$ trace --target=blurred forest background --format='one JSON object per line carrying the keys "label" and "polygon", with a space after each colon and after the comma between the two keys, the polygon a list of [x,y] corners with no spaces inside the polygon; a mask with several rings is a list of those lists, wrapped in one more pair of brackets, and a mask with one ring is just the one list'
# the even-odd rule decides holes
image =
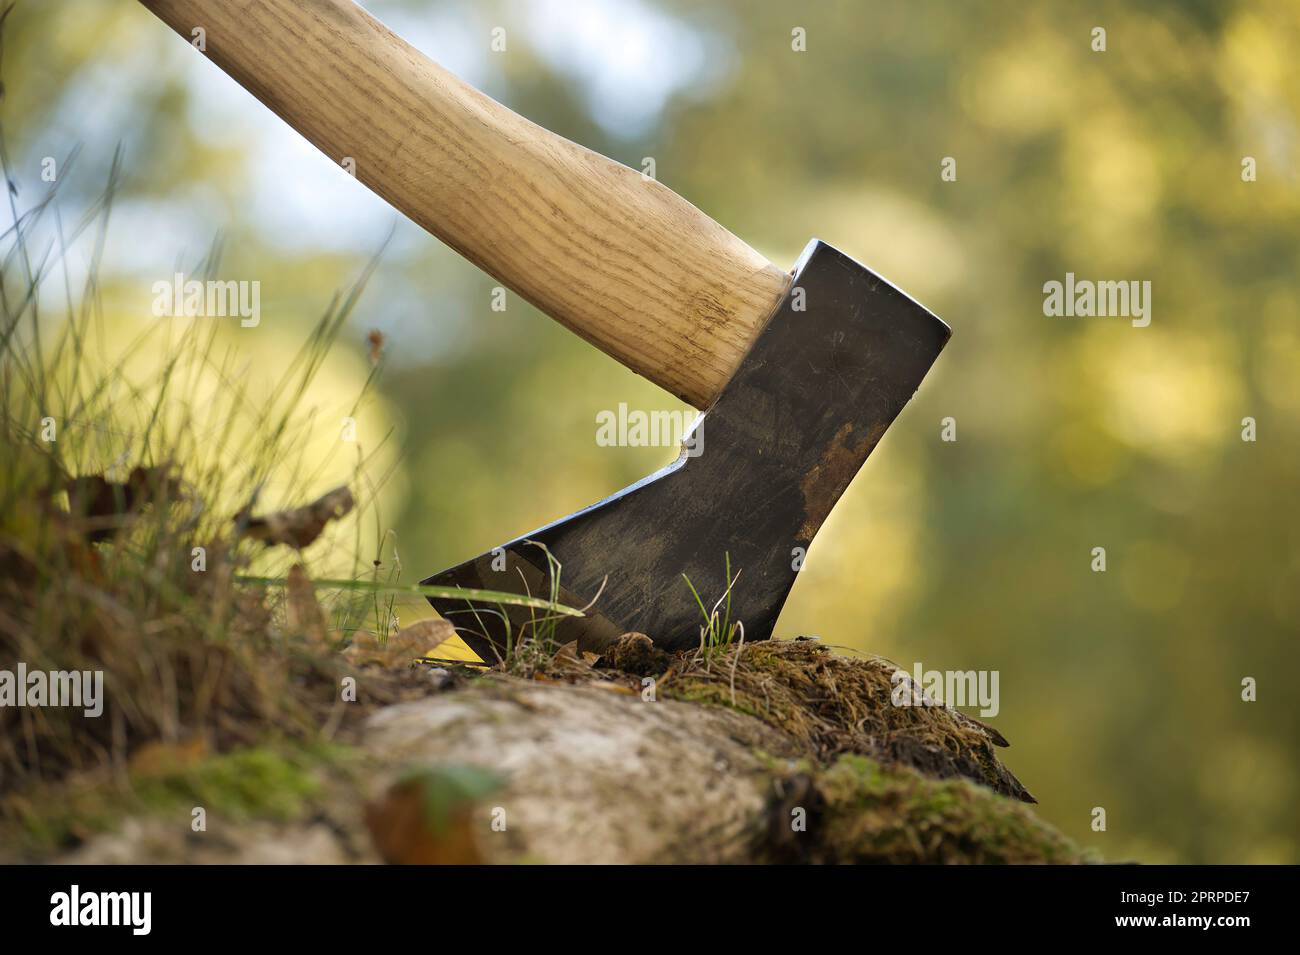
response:
{"label": "blurred forest background", "polygon": [[[638,169],[652,156],[658,178],[785,267],[815,235],[883,273],[949,322],[954,341],[821,533],[777,629],[885,655],[908,668],[998,670],[1009,764],[1041,801],[1043,817],[1113,861],[1300,862],[1300,704],[1293,689],[1300,659],[1300,268],[1300,5],[1289,0],[1072,3],[804,2],[370,0],[364,5],[426,54],[534,121]],[[492,281],[374,197],[131,0],[20,0],[6,29],[4,125],[23,207],[43,197],[42,159],[57,159],[60,218],[72,224],[103,190],[116,146],[124,155],[100,277],[107,354],[151,323],[151,284],[196,267],[221,235],[221,278],[261,281],[262,324],[253,329],[225,320],[250,382],[272,378],[328,304],[394,232],[348,329],[312,394],[322,422],[313,453],[342,458],[336,474],[285,494],[301,503],[351,472],[335,426],[369,375],[367,333],[378,328],[388,340],[379,387],[361,413],[360,444],[385,447],[390,475],[362,521],[367,561],[388,529],[409,582],[599,499],[674,457],[673,449],[597,447],[597,411],[683,407],[518,300],[492,311]],[[1042,285],[1070,271],[1082,278],[1151,280],[1152,323],[1044,317]],[[61,297],[78,298],[91,255],[84,240],[69,251],[70,277],[46,284],[54,322]],[[1241,701],[1244,677],[1258,680],[1258,703]],[[1108,571],[1092,572],[1092,548],[1107,548]],[[1107,832],[1091,831],[1093,806],[1107,809]],[[957,159],[957,181],[940,180],[943,157]],[[1258,441],[1240,439],[1245,416],[1258,420]],[[495,26],[506,28],[507,52],[490,51]],[[1259,181],[1242,182],[1245,156],[1256,158]],[[806,29],[807,52],[791,50],[792,28]],[[957,441],[940,440],[944,417],[956,418]],[[1092,51],[1095,26],[1107,29],[1107,51]]]}

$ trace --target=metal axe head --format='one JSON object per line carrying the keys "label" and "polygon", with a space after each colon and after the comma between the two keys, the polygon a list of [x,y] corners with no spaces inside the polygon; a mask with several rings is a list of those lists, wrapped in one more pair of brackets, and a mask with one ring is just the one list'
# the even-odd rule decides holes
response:
{"label": "metal axe head", "polygon": [[[698,450],[599,503],[426,579],[423,583],[543,595],[558,591],[559,603],[589,608],[582,618],[562,618],[555,634],[561,643],[577,639],[583,649],[598,650],[625,631],[641,631],[666,650],[698,646],[702,616],[698,594],[708,608],[730,588],[731,619],[743,622],[745,640],[768,638],[796,576],[800,557],[857,471],[919,385],[951,334],[946,323],[866,268],[826,244],[813,239],[797,263],[790,288],[713,405],[701,416],[687,445]],[[525,632],[534,611],[475,600],[430,598],[434,606],[484,660],[496,660],[512,637]]]}

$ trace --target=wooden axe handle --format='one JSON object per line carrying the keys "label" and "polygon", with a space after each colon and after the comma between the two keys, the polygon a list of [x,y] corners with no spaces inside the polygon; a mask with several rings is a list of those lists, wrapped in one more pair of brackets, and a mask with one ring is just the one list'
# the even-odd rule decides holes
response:
{"label": "wooden axe handle", "polygon": [[140,0],[187,41],[201,28],[208,57],[336,162],[351,156],[357,177],[398,209],[524,298],[623,364],[697,407],[705,408],[717,397],[787,288],[790,276],[675,193],[642,174],[539,127],[469,86],[417,51],[350,0]]}

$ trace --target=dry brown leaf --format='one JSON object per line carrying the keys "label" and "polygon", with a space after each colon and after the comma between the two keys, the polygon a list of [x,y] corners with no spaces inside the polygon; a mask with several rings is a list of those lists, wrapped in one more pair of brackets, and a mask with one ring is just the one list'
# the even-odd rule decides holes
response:
{"label": "dry brown leaf", "polygon": [[431,770],[395,783],[365,807],[365,820],[380,855],[390,864],[477,864],[483,861],[477,842],[473,817],[475,801],[501,785],[491,774],[466,767]]}
{"label": "dry brown leaf", "polygon": [[453,625],[445,620],[434,618],[425,618],[393,634],[382,644],[373,634],[359,630],[354,636],[351,644],[344,652],[345,659],[354,666],[373,665],[392,667],[408,665],[424,656],[455,634]]}
{"label": "dry brown leaf", "polygon": [[131,772],[139,776],[153,776],[169,774],[191,767],[209,755],[208,739],[200,734],[187,739],[177,742],[154,741],[141,746],[131,757],[128,764]]}
{"label": "dry brown leaf", "polygon": [[235,520],[243,523],[243,532],[246,537],[264,542],[268,546],[283,544],[300,549],[309,545],[316,540],[330,521],[343,517],[354,508],[354,499],[348,487],[341,486],[327,493],[316,500],[301,507],[274,512],[261,517],[250,516],[246,507],[236,515]]}
{"label": "dry brown leaf", "polygon": [[347,662],[355,666],[359,666],[379,661],[383,654],[383,649],[375,635],[367,631],[357,630],[351,636],[349,645],[342,651],[342,655]]}
{"label": "dry brown leaf", "polygon": [[324,646],[327,642],[326,620],[316,597],[315,590],[302,564],[295,564],[288,573],[286,588],[286,624],[289,632],[305,636],[312,645]]}
{"label": "dry brown leaf", "polygon": [[599,654],[578,650],[578,640],[573,640],[560,647],[552,657],[552,665],[561,665],[570,664],[580,669],[591,668],[600,658]]}
{"label": "dry brown leaf", "polygon": [[471,827],[470,808],[461,809],[453,816],[448,832],[441,836],[435,834],[425,822],[422,796],[415,786],[395,787],[382,798],[366,807],[365,819],[376,847],[386,863],[397,865],[436,865],[443,864],[464,865],[479,864],[482,860]]}
{"label": "dry brown leaf", "polygon": [[93,542],[110,539],[120,530],[130,524],[145,505],[156,502],[164,503],[181,499],[184,488],[180,480],[172,476],[169,464],[148,467],[138,466],[130,471],[125,482],[110,481],[100,473],[68,479],[62,487],[68,494],[69,510],[65,522]]}

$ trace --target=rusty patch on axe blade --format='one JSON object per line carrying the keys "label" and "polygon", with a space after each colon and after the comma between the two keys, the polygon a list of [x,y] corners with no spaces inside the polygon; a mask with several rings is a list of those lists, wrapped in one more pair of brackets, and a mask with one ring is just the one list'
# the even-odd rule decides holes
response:
{"label": "rusty patch on axe blade", "polygon": [[851,442],[854,424],[847,422],[839,430],[819,462],[811,468],[801,483],[806,517],[800,531],[801,538],[811,540],[858,471],[863,462],[884,434],[887,425],[875,424],[861,441]]}

